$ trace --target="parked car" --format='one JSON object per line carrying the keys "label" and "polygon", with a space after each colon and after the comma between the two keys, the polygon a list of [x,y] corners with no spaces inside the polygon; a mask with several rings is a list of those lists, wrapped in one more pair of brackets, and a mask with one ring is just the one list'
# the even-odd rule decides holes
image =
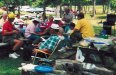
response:
{"label": "parked car", "polygon": [[34,14],[29,14],[27,15],[22,15],[20,18],[24,20],[31,19],[29,20],[36,18],[36,15]]}
{"label": "parked car", "polygon": [[37,8],[33,8],[35,9],[34,12],[39,13],[43,12],[44,11],[43,8],[41,8],[35,7]]}

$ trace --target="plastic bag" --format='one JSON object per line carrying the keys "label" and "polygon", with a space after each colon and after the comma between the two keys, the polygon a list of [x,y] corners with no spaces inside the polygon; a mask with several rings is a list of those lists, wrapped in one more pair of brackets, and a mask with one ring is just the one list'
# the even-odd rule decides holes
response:
{"label": "plastic bag", "polygon": [[82,51],[78,48],[77,47],[76,59],[77,61],[82,62],[83,62],[85,58],[82,54]]}

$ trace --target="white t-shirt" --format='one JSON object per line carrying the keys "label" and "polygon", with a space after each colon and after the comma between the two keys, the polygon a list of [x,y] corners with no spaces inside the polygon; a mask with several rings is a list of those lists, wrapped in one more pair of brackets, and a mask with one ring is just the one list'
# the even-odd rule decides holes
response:
{"label": "white t-shirt", "polygon": [[27,38],[31,36],[31,34],[36,32],[36,28],[38,28],[38,25],[35,26],[32,22],[32,24],[28,25],[25,31],[25,37]]}
{"label": "white t-shirt", "polygon": [[13,22],[13,23],[17,23],[24,24],[24,21],[21,19],[15,18]]}

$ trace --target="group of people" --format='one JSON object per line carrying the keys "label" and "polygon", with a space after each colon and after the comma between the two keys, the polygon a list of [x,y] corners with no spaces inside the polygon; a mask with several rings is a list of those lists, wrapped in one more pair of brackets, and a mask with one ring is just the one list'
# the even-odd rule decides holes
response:
{"label": "group of people", "polygon": [[[62,43],[61,48],[67,46],[72,47],[71,45],[75,43],[77,42],[75,41],[80,41],[85,38],[88,37],[94,37],[95,35],[94,30],[92,26],[88,20],[86,20],[83,13],[80,13],[76,16],[78,16],[78,19],[77,24],[73,23],[73,16],[71,14],[69,9],[67,9],[66,8],[65,13],[62,19],[65,22],[60,21],[56,22],[54,21],[54,17],[50,15],[48,18],[48,21],[43,23],[44,22],[39,19],[41,18],[36,18],[32,20],[32,22],[28,25],[27,26],[24,33],[26,39],[34,41],[38,42],[37,43],[38,49],[46,52],[50,53],[54,50],[56,43],[60,40],[67,41]],[[17,38],[16,37],[17,34],[20,34],[20,30],[17,29],[14,25],[15,14],[11,13],[7,14],[6,13],[7,18],[6,22],[5,20],[2,26],[2,33],[3,39],[2,41],[6,43],[7,43],[12,46],[12,49],[10,55],[9,53],[9,57],[15,58],[19,58],[17,57],[20,55],[15,52],[23,45],[23,41]],[[33,52],[36,53],[39,51],[36,49],[34,49],[29,51],[25,50],[24,51],[23,53],[25,53],[24,60],[25,60],[30,57]],[[43,40],[42,36],[48,36],[48,38],[44,40]],[[44,28],[41,27],[43,24]],[[68,44],[69,43],[71,44]]]}
{"label": "group of people", "polygon": [[[85,19],[84,14],[82,13],[80,13],[76,16],[78,16],[78,19],[77,24],[73,23],[73,18],[70,13],[69,10],[70,9],[67,9],[65,14],[64,15],[62,19],[64,22],[63,24],[62,22],[58,23],[54,22],[53,18],[54,20],[54,17],[53,16],[49,16],[49,18],[47,22],[45,23],[46,25],[45,29],[41,32],[41,27],[39,32],[36,32],[36,27],[35,27],[36,25],[40,26],[41,22],[38,21],[40,20],[35,19],[38,24],[34,24],[35,26],[33,26],[35,28],[31,29],[32,27],[29,26],[32,26],[33,25],[28,25],[25,31],[25,34],[27,34],[26,30],[27,31],[29,32],[29,29],[30,31],[32,30],[32,32],[29,33],[31,33],[30,36],[31,38],[32,36],[35,37],[33,40],[39,39],[38,44],[37,42],[38,46],[38,50],[33,48],[33,49],[25,51],[26,52],[23,52],[28,54],[25,54],[24,59],[24,60],[26,59],[27,61],[27,57],[29,59],[33,52],[35,53],[39,52],[39,50],[45,51],[46,52],[51,53],[53,49],[54,49],[56,44],[58,41],[59,40],[63,40],[63,42],[61,44],[61,49],[68,46],[68,47],[72,47],[71,45],[75,43],[77,42],[75,41],[80,41],[85,38],[90,37],[94,37],[95,35],[93,27],[89,21]],[[46,36],[46,34],[49,34],[48,40],[47,38],[45,41],[40,41],[40,39],[42,40],[44,40],[40,38],[43,36]],[[34,23],[34,20],[32,20],[33,22]],[[30,29],[29,28],[30,27]]]}

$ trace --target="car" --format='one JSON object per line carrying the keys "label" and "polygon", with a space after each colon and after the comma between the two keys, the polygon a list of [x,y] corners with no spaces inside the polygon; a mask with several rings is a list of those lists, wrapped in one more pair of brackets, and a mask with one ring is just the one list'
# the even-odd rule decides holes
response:
{"label": "car", "polygon": [[41,8],[35,7],[37,8],[33,8],[36,10],[33,11],[38,13],[39,12],[40,13],[44,11],[43,8]]}
{"label": "car", "polygon": [[46,8],[46,14],[55,14],[55,8],[47,7]]}
{"label": "car", "polygon": [[29,20],[36,18],[36,15],[34,14],[29,14],[27,15],[22,15],[20,18],[24,20],[31,19]]}
{"label": "car", "polygon": [[29,9],[31,7],[29,6],[21,6],[20,9],[21,11],[25,11]]}

